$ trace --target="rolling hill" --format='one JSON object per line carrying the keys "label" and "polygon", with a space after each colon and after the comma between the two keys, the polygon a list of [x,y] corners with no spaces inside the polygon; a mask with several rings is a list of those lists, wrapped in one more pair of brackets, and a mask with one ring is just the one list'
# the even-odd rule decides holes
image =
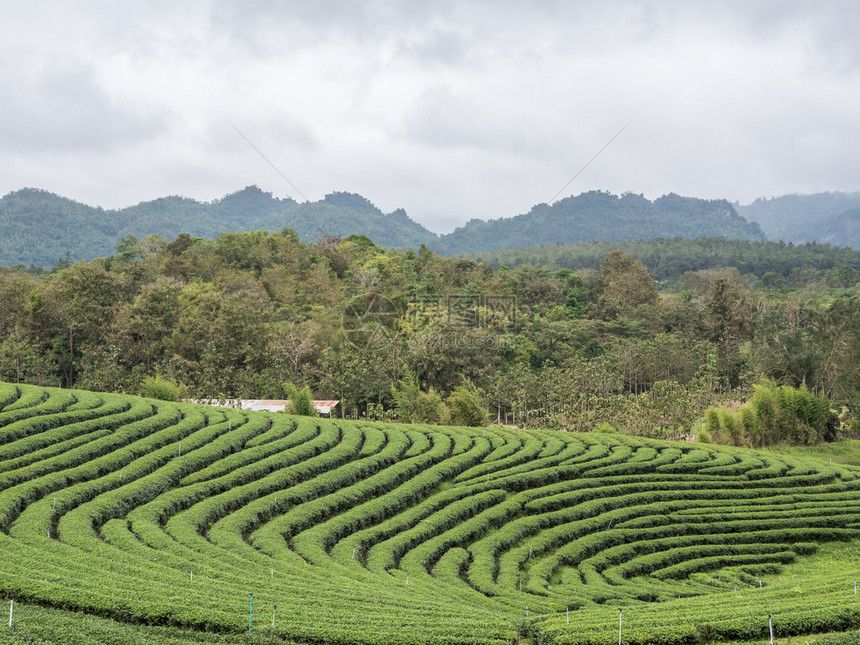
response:
{"label": "rolling hill", "polygon": [[750,221],[758,223],[770,240],[797,243],[815,242],[860,248],[860,231],[858,225],[860,210],[860,193],[831,192],[806,195],[788,195],[768,199],[760,198],[747,205],[734,204],[738,213]]}
{"label": "rolling hill", "polygon": [[[860,469],[734,448],[650,440],[625,435],[385,424],[302,417],[166,402],[121,395],[0,383],[0,589],[6,599],[152,628],[182,628],[191,642],[204,642],[206,633],[241,634],[298,644],[513,644],[525,638],[541,645],[607,642],[622,633],[625,644],[681,643],[765,638],[770,617],[780,638],[860,626],[853,584],[857,572],[854,542],[860,535]],[[55,629],[74,639],[76,622],[58,623]],[[82,618],[82,631],[97,627]]]}
{"label": "rolling hill", "polygon": [[416,248],[423,244],[446,255],[505,248],[596,240],[615,241],[661,237],[686,237],[714,236],[735,239],[764,239],[759,227],[744,220],[726,200],[703,200],[670,194],[652,201],[630,193],[619,196],[597,190],[561,200],[552,205],[536,205],[529,213],[490,221],[472,220],[448,235],[437,235],[410,219],[401,208],[386,215],[364,197],[348,193],[331,193],[318,202],[300,204],[290,199],[281,200],[252,186],[207,204],[179,196],[166,197],[117,210],[103,210],[36,189],[22,189],[0,198],[0,265],[11,266],[21,264],[49,267],[68,254],[70,261],[112,255],[119,240],[133,234],[140,240],[153,233],[172,240],[181,233],[212,239],[223,233],[257,229],[280,230],[286,227],[294,229],[303,241],[312,241],[322,233],[344,237],[354,234],[364,234],[379,245],[392,248]]}
{"label": "rolling hill", "polygon": [[178,196],[166,197],[117,210],[106,210],[85,205],[42,190],[23,189],[0,198],[0,265],[10,266],[19,264],[49,267],[68,253],[72,261],[112,255],[118,242],[131,234],[142,240],[151,233],[173,239],[181,233],[188,233],[193,237],[214,238],[225,232],[259,229],[278,230],[291,227],[306,241],[314,240],[321,233],[344,236],[363,233],[382,246],[398,248],[413,247],[437,237],[413,221],[401,210],[386,214],[358,195],[335,193],[318,202],[300,204],[290,199],[279,199],[253,185],[209,204]]}

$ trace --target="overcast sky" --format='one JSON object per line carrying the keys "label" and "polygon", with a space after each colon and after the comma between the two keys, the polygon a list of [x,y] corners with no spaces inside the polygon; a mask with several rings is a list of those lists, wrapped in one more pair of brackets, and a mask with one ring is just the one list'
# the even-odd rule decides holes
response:
{"label": "overcast sky", "polygon": [[[666,193],[749,202],[759,196],[860,189],[860,8],[856,1],[571,1],[349,2],[345,1],[111,2],[3,2],[0,12],[0,193],[33,186],[109,209],[176,193],[208,202],[253,183],[279,197],[316,200],[333,191],[358,192],[387,212],[401,207],[429,229],[444,233],[472,218],[509,217],[550,199],[629,122],[628,126],[558,197],[594,189],[641,193],[652,199]],[[233,126],[246,136],[300,192],[269,165]]]}

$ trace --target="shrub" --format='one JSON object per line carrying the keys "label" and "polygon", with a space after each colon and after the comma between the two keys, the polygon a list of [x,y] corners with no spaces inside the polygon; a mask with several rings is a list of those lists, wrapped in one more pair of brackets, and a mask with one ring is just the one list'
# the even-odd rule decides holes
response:
{"label": "shrub", "polygon": [[152,377],[146,377],[142,383],[143,392],[145,397],[165,401],[175,402],[184,397],[183,387],[178,384],[159,375]]}
{"label": "shrub", "polygon": [[291,414],[303,416],[318,416],[318,412],[313,405],[312,395],[308,386],[306,386],[300,390],[292,383],[285,383],[285,389],[289,400],[285,405],[284,410],[287,414]]}
{"label": "shrub", "polygon": [[440,395],[431,386],[427,392],[419,392],[416,399],[415,406],[412,416],[413,423],[436,424],[442,423],[449,415]]}
{"label": "shrub", "polygon": [[455,388],[448,400],[451,417],[451,423],[455,425],[476,427],[487,425],[489,414],[483,403],[481,391],[467,378],[463,384]]}

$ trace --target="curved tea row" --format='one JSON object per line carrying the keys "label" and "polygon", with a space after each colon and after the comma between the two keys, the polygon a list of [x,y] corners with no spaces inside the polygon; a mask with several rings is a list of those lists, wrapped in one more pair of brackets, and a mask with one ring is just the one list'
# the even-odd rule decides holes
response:
{"label": "curved tea row", "polygon": [[847,588],[850,571],[803,595],[777,584],[781,567],[829,542],[860,537],[860,471],[848,467],[816,465],[741,450],[643,440],[634,437],[347,422],[153,401],[125,396],[0,384],[0,588],[8,597],[135,622],[232,632],[269,630],[291,641],[309,643],[509,643],[526,633],[539,643],[605,642],[622,609],[643,615],[624,642],[686,642],[706,625],[714,638],[750,638],[762,635],[761,621],[747,620],[760,602],[792,633],[860,624]]}

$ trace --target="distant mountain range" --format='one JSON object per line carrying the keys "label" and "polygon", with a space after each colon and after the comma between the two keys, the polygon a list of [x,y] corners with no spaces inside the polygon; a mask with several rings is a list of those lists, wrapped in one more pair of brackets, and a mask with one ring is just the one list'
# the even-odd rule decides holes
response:
{"label": "distant mountain range", "polygon": [[860,192],[830,192],[807,195],[788,195],[767,199],[761,198],[748,205],[734,205],[738,213],[749,221],[757,222],[770,240],[798,243],[817,242],[860,249]]}
{"label": "distant mountain range", "polygon": [[772,239],[784,239],[798,242],[815,240],[860,248],[860,193],[838,193],[759,200],[747,206],[734,205],[725,200],[704,200],[670,194],[652,201],[633,193],[618,195],[596,190],[553,203],[535,205],[529,213],[486,221],[474,219],[447,235],[437,235],[409,218],[402,208],[386,214],[360,195],[337,191],[316,202],[298,203],[294,200],[277,198],[253,185],[209,203],[177,196],[165,197],[115,211],[89,206],[43,190],[26,188],[0,198],[0,266],[29,265],[51,267],[61,258],[76,260],[112,255],[119,240],[133,234],[141,240],[153,233],[171,240],[181,233],[212,239],[225,232],[260,229],[275,230],[291,227],[307,242],[323,234],[345,236],[362,233],[381,246],[398,248],[417,247],[423,244],[446,255],[546,244],[679,237],[719,236],[734,239]]}

